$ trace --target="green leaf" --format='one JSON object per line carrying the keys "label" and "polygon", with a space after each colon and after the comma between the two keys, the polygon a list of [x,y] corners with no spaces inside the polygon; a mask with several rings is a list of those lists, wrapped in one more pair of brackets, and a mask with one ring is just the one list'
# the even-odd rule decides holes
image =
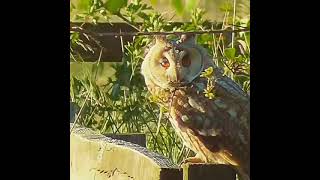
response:
{"label": "green leaf", "polygon": [[250,48],[250,33],[248,32],[246,33],[245,34],[245,40],[249,48]]}
{"label": "green leaf", "polygon": [[244,59],[243,56],[239,55],[238,57],[235,57],[235,61],[239,63],[241,63],[243,60]]}
{"label": "green leaf", "polygon": [[211,34],[203,34],[199,36],[198,39],[197,39],[200,44],[209,44],[207,43],[213,41],[213,38]]}
{"label": "green leaf", "polygon": [[182,13],[184,8],[183,5],[182,1],[180,0],[172,0],[172,4],[178,13],[181,14]]}
{"label": "green leaf", "polygon": [[201,73],[200,77],[203,77],[210,78],[214,75],[213,74],[214,71],[212,67],[208,67],[210,68],[205,69],[205,71]]}
{"label": "green leaf", "polygon": [[122,7],[126,6],[127,4],[127,0],[108,0],[104,5],[107,10],[114,14],[118,13]]}
{"label": "green leaf", "polygon": [[70,37],[72,44],[74,44],[79,38],[79,33],[77,32],[75,32],[71,34]]}
{"label": "green leaf", "polygon": [[224,52],[226,57],[229,59],[234,59],[235,57],[235,52],[236,52],[235,48],[226,48]]}
{"label": "green leaf", "polygon": [[145,20],[147,20],[149,17],[146,13],[142,12],[140,12],[139,11],[138,16]]}

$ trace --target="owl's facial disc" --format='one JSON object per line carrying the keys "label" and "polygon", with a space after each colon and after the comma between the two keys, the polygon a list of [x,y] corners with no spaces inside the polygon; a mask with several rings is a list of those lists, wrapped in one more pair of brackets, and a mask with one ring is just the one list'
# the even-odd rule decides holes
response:
{"label": "owl's facial disc", "polygon": [[168,85],[172,87],[177,87],[184,86],[190,83],[200,74],[203,69],[203,60],[202,56],[199,51],[195,48],[189,48],[176,47],[164,52],[164,58],[160,61],[161,66],[165,69],[167,76]]}
{"label": "owl's facial disc", "polygon": [[144,63],[143,61],[142,69],[144,69],[144,73],[145,77],[152,81],[158,86],[165,89],[168,89],[184,86],[192,82],[195,78],[199,76],[203,69],[204,59],[202,55],[200,50],[194,45],[181,43],[182,44],[173,44],[166,41],[160,39],[156,43],[150,50],[146,57]]}

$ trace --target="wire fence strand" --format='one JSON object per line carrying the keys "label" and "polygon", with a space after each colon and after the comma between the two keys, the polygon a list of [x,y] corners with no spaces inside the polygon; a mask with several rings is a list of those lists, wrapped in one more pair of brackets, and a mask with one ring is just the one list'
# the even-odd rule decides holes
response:
{"label": "wire fence strand", "polygon": [[249,28],[245,28],[232,30],[227,29],[223,30],[217,30],[197,31],[189,31],[183,32],[179,31],[175,32],[110,32],[100,33],[89,31],[80,27],[73,26],[75,27],[71,27],[71,31],[84,33],[91,34],[95,36],[138,36],[143,36],[166,35],[180,35],[187,34],[185,35],[198,34],[213,34],[230,33],[249,32],[250,30]]}

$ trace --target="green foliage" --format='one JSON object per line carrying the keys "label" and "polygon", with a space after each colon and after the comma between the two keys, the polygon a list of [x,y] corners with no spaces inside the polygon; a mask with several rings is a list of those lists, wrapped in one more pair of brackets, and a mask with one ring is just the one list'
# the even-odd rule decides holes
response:
{"label": "green foliage", "polygon": [[127,0],[108,0],[104,5],[104,6],[107,10],[113,14],[115,14],[119,13],[120,9],[126,6],[127,4]]}
{"label": "green foliage", "polygon": [[[151,43],[152,38],[141,36],[136,36],[133,42],[124,45],[124,55],[121,63],[114,63],[111,67],[115,72],[112,76],[104,77],[107,81],[103,83],[98,83],[99,74],[102,74],[103,64],[98,62],[94,65],[89,67],[87,72],[83,76],[71,75],[70,80],[70,99],[80,107],[84,105],[82,110],[79,115],[79,123],[83,125],[104,133],[127,133],[142,132],[147,134],[147,147],[154,151],[170,158],[174,163],[179,163],[189,154],[189,150],[184,147],[180,139],[174,132],[168,119],[163,114],[167,110],[157,105],[157,97],[151,96],[148,92],[144,83],[144,79],[140,73],[141,63],[143,59],[144,49],[147,45]],[[218,28],[204,18],[205,11],[198,8],[194,8],[195,1],[190,1],[191,16],[190,21],[178,26],[173,25],[158,12],[155,12],[152,7],[145,4],[140,0],[134,0],[129,3],[125,1],[80,0],[80,4],[70,3],[71,8],[75,13],[78,19],[85,22],[96,23],[102,18],[109,21],[111,17],[115,16],[119,17],[132,26],[142,31],[179,31],[210,30]],[[224,70],[225,75],[230,77],[241,85],[244,90],[249,92],[250,86],[250,32],[236,33],[232,45],[232,40],[230,34],[207,34],[199,35],[197,39],[198,43],[207,49],[209,54],[213,57],[214,62]],[[81,55],[74,56],[72,49],[76,46],[80,46],[90,52],[90,47],[85,44],[79,37],[79,33],[75,32],[70,32],[70,47],[71,51],[70,56],[71,61],[81,61]],[[209,82],[205,90],[204,95],[211,99],[214,98],[214,94],[211,82],[213,81],[213,69],[207,69],[201,76],[207,78]],[[224,7],[225,17],[224,21],[219,26],[223,29],[230,28],[232,13],[231,15],[228,7]],[[250,19],[240,19],[236,18],[236,25],[246,27],[250,27]],[[137,25],[137,20],[142,21],[141,25]],[[177,3],[181,3],[178,1],[171,1]]]}
{"label": "green foliage", "polygon": [[207,80],[207,85],[206,89],[204,89],[205,98],[206,97],[210,99],[213,99],[215,96],[215,92],[213,84],[214,80],[214,69],[211,67],[210,67],[206,69],[201,73],[200,77],[206,78]]}
{"label": "green foliage", "polygon": [[225,57],[228,59],[234,59],[235,57],[236,49],[234,48],[226,48],[224,52],[225,53]]}
{"label": "green foliage", "polygon": [[200,77],[210,78],[214,75],[214,71],[212,67],[208,67],[210,68],[204,70],[201,74]]}
{"label": "green foliage", "polygon": [[126,17],[133,25],[135,21],[140,18],[141,19],[148,19],[148,16],[146,12],[149,10],[152,10],[152,7],[142,3],[141,0],[135,0],[126,7],[124,9],[122,13],[123,17]]}

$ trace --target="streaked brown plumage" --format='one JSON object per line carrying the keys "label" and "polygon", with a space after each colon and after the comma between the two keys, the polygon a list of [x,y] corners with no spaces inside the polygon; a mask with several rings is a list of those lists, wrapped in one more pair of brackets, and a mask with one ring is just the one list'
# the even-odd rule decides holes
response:
{"label": "streaked brown plumage", "polygon": [[[178,135],[182,138],[187,147],[196,152],[197,156],[186,160],[186,162],[198,162],[224,164],[228,164],[236,167],[242,179],[249,179],[250,169],[250,114],[249,116],[250,103],[249,96],[234,82],[229,78],[223,75],[220,69],[216,66],[203,48],[196,44],[193,37],[189,37],[183,36],[179,43],[172,43],[162,37],[158,37],[155,44],[149,51],[144,60],[142,66],[142,74],[144,75],[146,84],[151,94],[158,96],[162,100],[158,102],[167,107],[170,121]],[[214,71],[214,86],[215,96],[212,100],[204,96],[203,92],[207,85],[207,79],[200,77],[200,73],[209,67],[213,67]]]}

